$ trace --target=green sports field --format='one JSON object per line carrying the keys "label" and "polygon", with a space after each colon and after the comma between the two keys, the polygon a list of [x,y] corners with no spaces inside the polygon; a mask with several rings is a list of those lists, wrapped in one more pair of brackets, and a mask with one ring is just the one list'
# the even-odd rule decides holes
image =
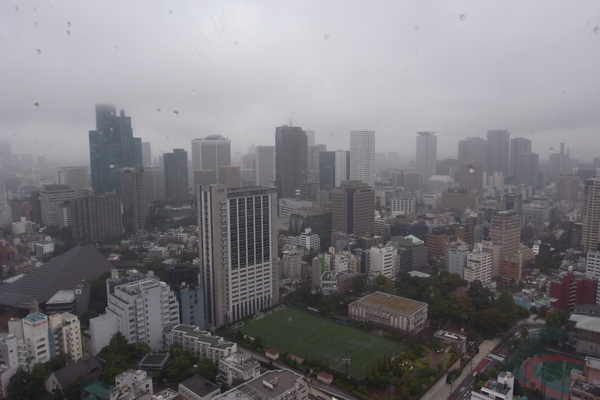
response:
{"label": "green sports field", "polygon": [[254,337],[260,337],[265,345],[273,348],[281,352],[286,352],[305,359],[319,359],[331,368],[345,374],[345,367],[342,363],[342,359],[351,358],[351,364],[348,370],[349,375],[357,379],[365,378],[368,370],[379,363],[384,356],[392,356],[403,350],[404,346],[400,343],[392,340],[376,336],[356,328],[333,321],[327,318],[314,315],[302,310],[289,307],[275,312],[261,319],[247,322],[240,329],[244,334]]}

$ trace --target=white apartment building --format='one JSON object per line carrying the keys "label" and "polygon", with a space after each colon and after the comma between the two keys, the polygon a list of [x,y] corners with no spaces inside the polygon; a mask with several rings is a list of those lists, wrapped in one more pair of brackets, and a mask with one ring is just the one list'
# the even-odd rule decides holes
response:
{"label": "white apartment building", "polygon": [[89,188],[88,170],[88,166],[68,166],[64,167],[60,167],[57,172],[57,179],[56,183],[63,185],[68,185],[74,190],[84,190]]}
{"label": "white apartment building", "polygon": [[171,329],[171,344],[178,344],[185,350],[201,358],[211,358],[216,364],[220,359],[228,357],[237,352],[237,344],[233,342],[224,341],[222,337],[213,335],[208,331],[202,330],[198,327],[193,325],[179,324]]}
{"label": "white apartment building", "polygon": [[321,244],[320,238],[318,234],[313,234],[311,228],[307,228],[304,232],[300,234],[298,244],[305,247],[309,250],[314,250],[319,251]]}
{"label": "white apartment building", "polygon": [[250,353],[244,352],[235,352],[229,356],[219,360],[218,365],[218,375],[217,379],[230,387],[234,380],[240,380],[247,381],[255,378],[260,375],[260,365],[258,361],[254,359],[252,359]]}
{"label": "white apartment building", "polygon": [[[586,268],[585,272],[587,276],[588,275],[600,278],[600,251],[589,251],[587,254],[586,264]],[[600,284],[597,290],[596,298],[597,298],[596,302],[599,303],[600,301]]]}
{"label": "white apartment building", "polygon": [[464,269],[464,274],[463,278],[468,282],[472,282],[478,279],[484,285],[488,284],[492,279],[492,253],[483,252],[481,249],[481,244],[475,245],[475,246],[475,247],[473,252],[467,254],[467,263]]}
{"label": "white apartment building", "polygon": [[27,368],[27,363],[24,343],[22,339],[20,339],[13,335],[9,335],[6,337],[0,338],[0,398],[6,398],[8,394],[7,388],[10,380],[18,368]]}
{"label": "white apartment building", "polygon": [[49,316],[49,324],[54,336],[54,344],[57,355],[62,354],[70,354],[72,363],[77,362],[83,355],[81,332],[80,322],[77,316],[70,313],[63,313],[61,314],[54,314]]}
{"label": "white apartment building", "polygon": [[26,221],[26,217],[21,217],[21,220],[17,222],[13,222],[12,225],[12,234],[17,235],[34,232],[36,224],[30,221]]}
{"label": "white apartment building", "polygon": [[167,284],[153,277],[149,277],[141,280],[116,286],[113,293],[108,295],[107,314],[113,314],[117,316],[119,330],[125,337],[129,343],[145,342],[154,350],[161,350],[166,347],[163,338],[163,330],[172,326],[179,324],[179,305],[174,293]]}
{"label": "white apartment building", "polygon": [[142,370],[129,370],[120,374],[115,377],[115,387],[109,390],[110,400],[125,400],[148,399],[152,398],[153,392],[153,385],[152,378],[147,376],[146,372]]}
{"label": "white apartment building", "polygon": [[30,370],[34,364],[48,361],[54,357],[54,349],[53,342],[49,336],[49,330],[48,317],[44,314],[38,312],[29,315],[22,319],[14,318],[9,321],[9,333],[24,341],[25,349],[25,353]]}
{"label": "white apartment building", "polygon": [[381,246],[371,247],[370,252],[370,272],[376,274],[385,276],[390,279],[396,276],[397,268],[396,262],[397,260],[397,251],[392,245],[387,245],[385,246]]}
{"label": "white apartment building", "polygon": [[369,186],[373,187],[374,185],[375,172],[374,168],[375,150],[375,131],[350,131],[350,180],[359,180]]}
{"label": "white apartment building", "polygon": [[390,204],[392,216],[395,217],[398,215],[407,214],[414,214],[416,211],[416,196],[411,195],[404,197],[395,197],[390,200]]}

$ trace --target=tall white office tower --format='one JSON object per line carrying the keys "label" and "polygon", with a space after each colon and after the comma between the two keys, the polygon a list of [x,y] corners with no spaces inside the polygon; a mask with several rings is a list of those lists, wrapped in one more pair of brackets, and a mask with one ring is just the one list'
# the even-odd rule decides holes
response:
{"label": "tall white office tower", "polygon": [[351,131],[350,156],[350,180],[359,180],[370,186],[374,186],[374,182],[375,172],[374,168],[375,150],[375,131]]}
{"label": "tall white office tower", "polygon": [[598,250],[598,246],[600,242],[600,178],[590,178],[585,181],[584,192],[584,198],[582,216],[583,228],[582,226],[581,248],[584,251],[593,251]]}
{"label": "tall white office tower", "polygon": [[64,185],[69,185],[74,191],[87,189],[91,186],[89,184],[88,173],[88,166],[66,166],[58,168],[57,177],[57,184]]}
{"label": "tall white office tower", "polygon": [[423,182],[427,182],[430,177],[436,174],[437,152],[437,137],[435,132],[417,132],[416,153],[416,167],[421,173],[423,178]]}
{"label": "tall white office tower", "polygon": [[205,303],[206,327],[213,331],[222,326],[249,316],[278,303],[277,259],[277,197],[275,188],[258,187],[229,188],[223,185],[197,186],[199,253],[201,272],[201,283],[204,289]]}
{"label": "tall white office tower", "polygon": [[255,181],[257,185],[269,186],[273,186],[275,179],[275,146],[255,146],[255,153],[254,163],[255,175]]}

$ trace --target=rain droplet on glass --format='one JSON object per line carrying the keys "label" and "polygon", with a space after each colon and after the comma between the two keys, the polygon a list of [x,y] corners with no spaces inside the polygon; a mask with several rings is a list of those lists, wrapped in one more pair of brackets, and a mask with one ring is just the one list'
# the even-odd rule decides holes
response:
{"label": "rain droplet on glass", "polygon": [[161,109],[159,108],[157,108],[156,111],[157,113],[161,113]]}
{"label": "rain droplet on glass", "polygon": [[466,20],[466,16],[465,14],[461,14],[460,13],[459,18],[461,21],[465,21]]}
{"label": "rain droplet on glass", "polygon": [[475,168],[471,165],[468,166],[468,171],[469,173],[473,173],[475,172]]}
{"label": "rain droplet on glass", "polygon": [[40,55],[41,54],[41,50],[39,49],[37,49],[37,54]]}
{"label": "rain droplet on glass", "polygon": [[233,42],[236,47],[238,44],[237,40],[236,40]]}
{"label": "rain droplet on glass", "polygon": [[67,27],[71,27],[71,24],[68,20],[67,23]]}
{"label": "rain droplet on glass", "polygon": [[596,26],[593,30],[593,31],[595,34],[599,34],[600,32],[600,27],[598,26]]}
{"label": "rain droplet on glass", "polygon": [[115,164],[111,164],[113,163],[109,164],[109,168],[114,168],[115,166]]}
{"label": "rain droplet on glass", "polygon": [[324,39],[327,40],[329,39],[329,35],[327,32],[324,36]]}
{"label": "rain droplet on glass", "polygon": [[34,109],[38,109],[39,108],[39,104],[40,103],[36,102],[34,104]]}
{"label": "rain droplet on glass", "polygon": [[173,110],[173,114],[176,118],[179,114],[177,110],[176,109],[174,112]]}
{"label": "rain droplet on glass", "polygon": [[67,36],[71,36],[69,35],[71,34],[69,30],[66,31]]}
{"label": "rain droplet on glass", "polygon": [[419,31],[420,28],[419,25],[415,25],[414,29],[417,31]]}

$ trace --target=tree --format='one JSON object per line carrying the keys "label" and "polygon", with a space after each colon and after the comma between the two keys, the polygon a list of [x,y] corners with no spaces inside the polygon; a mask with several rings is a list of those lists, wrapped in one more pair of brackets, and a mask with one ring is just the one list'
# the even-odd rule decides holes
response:
{"label": "tree", "polygon": [[32,388],[34,396],[39,395],[44,392],[44,382],[46,374],[46,369],[44,364],[38,363],[33,366],[31,373],[32,381]]}
{"label": "tree", "polygon": [[494,307],[479,312],[479,329],[483,334],[490,335],[494,335],[501,332],[505,329],[506,323],[506,316],[498,307]]}
{"label": "tree", "polygon": [[352,289],[353,293],[357,296],[359,296],[363,293],[364,293],[367,287],[367,283],[363,277],[359,275],[359,276],[355,277],[352,282]]}
{"label": "tree", "polygon": [[563,310],[559,310],[551,313],[547,316],[545,326],[546,328],[565,329],[568,324],[569,320],[569,313]]}
{"label": "tree", "polygon": [[173,366],[170,372],[169,377],[171,382],[177,382],[175,383],[181,382],[189,378],[191,374],[190,372],[191,362],[188,357],[184,353],[174,359]]}
{"label": "tree", "polygon": [[215,383],[217,375],[218,369],[212,359],[208,358],[204,358],[198,362],[197,367],[195,373],[210,381],[211,382]]}
{"label": "tree", "polygon": [[34,394],[33,379],[30,373],[23,369],[19,368],[14,374],[11,378],[7,388],[9,395],[9,400],[28,400],[32,398]]}
{"label": "tree", "polygon": [[493,300],[493,296],[489,288],[483,286],[483,284],[478,280],[474,280],[476,281],[471,282],[468,292],[467,292],[473,302],[473,307],[476,311],[480,311],[488,309],[492,307],[494,303]]}
{"label": "tree", "polygon": [[518,321],[517,306],[511,294],[507,292],[502,292],[496,301],[496,304],[501,311],[506,315],[506,328],[513,325]]}
{"label": "tree", "polygon": [[544,305],[543,305],[539,308],[538,312],[538,316],[544,318],[546,318],[548,310],[548,307]]}
{"label": "tree", "polygon": [[525,328],[523,328],[520,333],[522,338],[525,339],[527,338],[529,334],[529,330]]}

